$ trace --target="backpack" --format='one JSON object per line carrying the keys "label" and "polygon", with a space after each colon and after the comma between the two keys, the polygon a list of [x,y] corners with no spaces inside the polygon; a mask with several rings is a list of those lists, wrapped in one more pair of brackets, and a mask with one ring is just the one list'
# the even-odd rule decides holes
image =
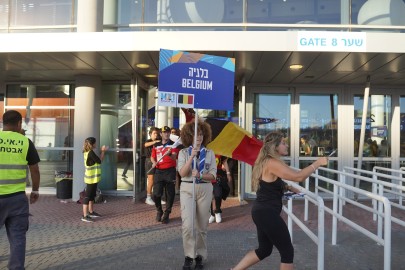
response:
{"label": "backpack", "polygon": [[97,189],[96,194],[94,201],[94,203],[103,203],[104,201],[104,197],[100,189]]}
{"label": "backpack", "polygon": [[[100,189],[97,189],[96,194],[94,201],[94,203],[100,203],[104,202],[104,197]],[[86,195],[86,193],[85,189],[79,193],[79,200],[76,202],[79,204],[83,204],[84,199]]]}

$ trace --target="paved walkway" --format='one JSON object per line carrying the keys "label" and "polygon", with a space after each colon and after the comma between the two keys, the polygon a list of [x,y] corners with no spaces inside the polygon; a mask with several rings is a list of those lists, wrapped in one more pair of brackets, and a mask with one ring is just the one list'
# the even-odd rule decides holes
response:
{"label": "paved walkway", "polygon": [[[104,216],[93,223],[85,223],[80,220],[81,206],[73,202],[63,203],[53,195],[42,195],[39,202],[31,206],[31,223],[27,238],[26,269],[123,269],[181,269],[184,259],[181,236],[181,223],[178,196],[176,200],[170,223],[165,225],[154,221],[155,215],[154,207],[140,202],[133,203],[132,198],[122,197],[107,197],[106,203],[96,205],[95,209]],[[256,248],[257,244],[255,228],[250,216],[251,203],[241,206],[236,198],[230,198],[224,202],[223,224],[209,224],[208,241],[208,259],[205,263],[205,269],[228,269],[240,260],[248,250]],[[325,270],[372,270],[383,269],[383,247],[355,232],[346,226],[339,224],[338,244],[332,247],[330,230],[331,224],[330,215],[326,213],[325,228]],[[295,269],[312,270],[317,268],[317,247],[299,228],[295,228],[293,236],[295,251]],[[405,229],[394,224],[392,234],[392,270],[405,269],[403,258],[405,251]],[[8,244],[5,230],[3,227],[0,231],[0,269],[6,269],[8,253]],[[280,257],[276,248],[272,255],[250,269],[278,269]],[[348,209],[344,211],[350,217],[358,220],[375,232],[375,223],[366,221],[364,214]],[[302,201],[295,200],[294,204],[299,213],[303,213]],[[312,217],[306,224],[316,231],[317,223]],[[405,221],[404,212],[395,215]],[[309,212],[316,215],[316,211]]]}

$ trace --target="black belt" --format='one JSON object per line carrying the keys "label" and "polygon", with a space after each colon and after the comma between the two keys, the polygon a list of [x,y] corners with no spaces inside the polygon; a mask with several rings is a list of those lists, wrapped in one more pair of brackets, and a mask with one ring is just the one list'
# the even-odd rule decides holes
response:
{"label": "black belt", "polygon": [[[209,183],[211,182],[200,181],[198,182],[194,182],[197,184]],[[193,183],[193,181],[183,181],[183,180],[180,182],[189,183]]]}

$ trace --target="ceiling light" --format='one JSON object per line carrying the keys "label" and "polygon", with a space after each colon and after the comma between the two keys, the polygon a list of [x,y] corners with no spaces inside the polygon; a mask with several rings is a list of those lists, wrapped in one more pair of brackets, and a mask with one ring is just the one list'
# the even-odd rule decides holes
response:
{"label": "ceiling light", "polygon": [[155,78],[158,76],[154,74],[146,74],[145,77],[150,78]]}
{"label": "ceiling light", "polygon": [[148,64],[142,63],[138,63],[140,64],[136,64],[136,67],[143,69],[146,69],[150,67]]}
{"label": "ceiling light", "polygon": [[299,64],[293,64],[288,67],[292,70],[299,70],[303,68],[303,66]]}

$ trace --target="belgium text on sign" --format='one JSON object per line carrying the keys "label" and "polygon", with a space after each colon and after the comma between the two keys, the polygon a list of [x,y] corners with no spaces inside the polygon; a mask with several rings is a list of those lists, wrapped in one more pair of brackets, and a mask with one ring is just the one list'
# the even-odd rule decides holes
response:
{"label": "belgium text on sign", "polygon": [[297,34],[297,49],[300,51],[341,51],[366,52],[366,33],[354,32],[333,32],[299,31]]}
{"label": "belgium text on sign", "polygon": [[[160,102],[160,95],[158,95],[158,105],[188,108],[195,108],[221,110],[233,110],[234,86],[235,58],[230,58],[194,53],[161,49],[159,63],[159,84],[158,88],[159,92],[170,93],[175,93],[173,101]],[[165,101],[164,96],[162,93],[162,101]]]}

